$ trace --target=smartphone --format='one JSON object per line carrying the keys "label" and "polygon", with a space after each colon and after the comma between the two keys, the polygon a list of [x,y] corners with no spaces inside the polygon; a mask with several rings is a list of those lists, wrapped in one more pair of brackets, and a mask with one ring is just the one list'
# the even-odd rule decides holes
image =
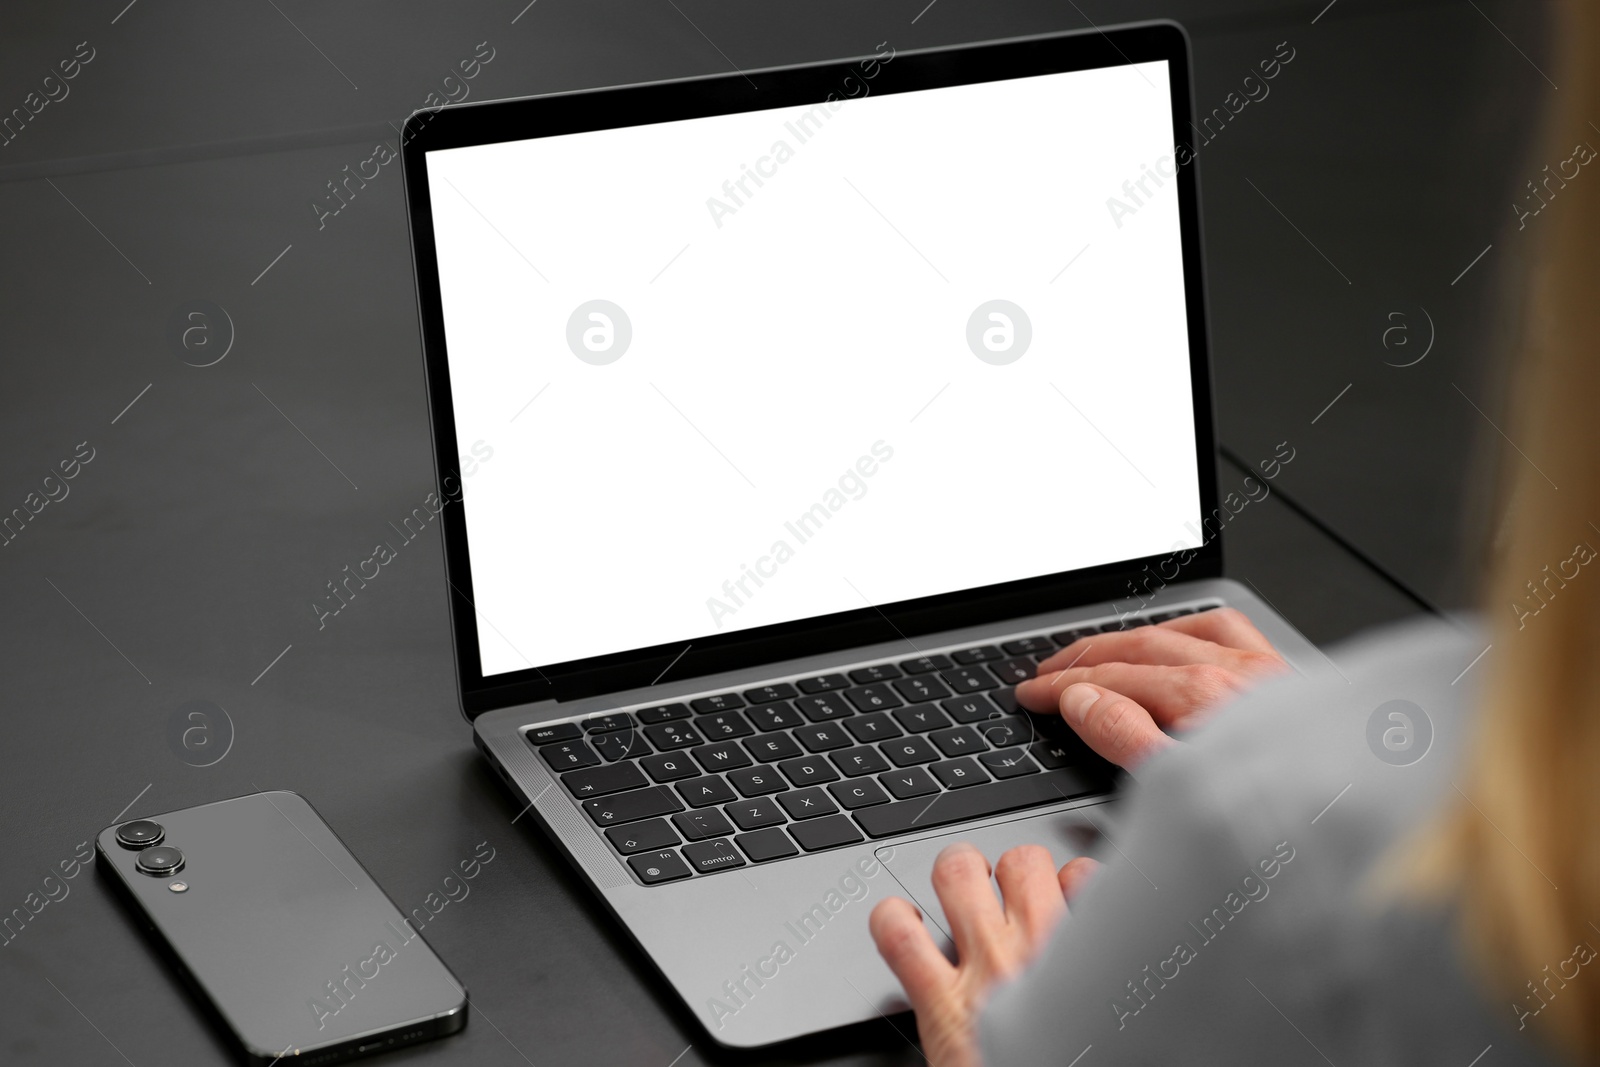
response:
{"label": "smartphone", "polygon": [[468,993],[310,804],[295,792],[272,790],[108,826],[97,836],[97,864],[166,949],[182,976],[213,1010],[252,1064],[329,1064],[457,1032],[466,1025]]}

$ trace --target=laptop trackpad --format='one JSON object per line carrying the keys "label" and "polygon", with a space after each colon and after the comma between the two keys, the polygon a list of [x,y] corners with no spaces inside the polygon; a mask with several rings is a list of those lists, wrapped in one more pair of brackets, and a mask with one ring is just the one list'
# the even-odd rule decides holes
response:
{"label": "laptop trackpad", "polygon": [[1019,818],[1015,820],[974,830],[957,830],[947,835],[879,848],[875,855],[927,918],[948,938],[949,927],[931,882],[931,871],[935,858],[946,847],[959,841],[971,842],[993,864],[1007,849],[1024,844],[1042,845],[1049,850],[1057,870],[1071,859],[1089,852],[1098,836],[1094,823],[1074,810]]}

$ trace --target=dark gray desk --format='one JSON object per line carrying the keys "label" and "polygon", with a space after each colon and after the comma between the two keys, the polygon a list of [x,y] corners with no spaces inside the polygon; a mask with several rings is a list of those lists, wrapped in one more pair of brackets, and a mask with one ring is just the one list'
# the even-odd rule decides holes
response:
{"label": "dark gray desk", "polygon": [[[733,11],[700,4],[350,4],[181,9],[115,0],[93,13],[47,9],[0,14],[0,105],[9,108],[84,38],[97,50],[64,99],[43,109],[0,155],[4,357],[0,405],[0,510],[20,505],[84,441],[94,459],[0,551],[3,596],[0,915],[41,900],[44,875],[123,811],[152,812],[273,786],[307,794],[404,909],[420,903],[483,840],[497,857],[426,932],[474,993],[476,1016],[463,1035],[391,1057],[396,1062],[688,1064],[721,1057],[624,940],[479,760],[454,705],[439,544],[432,529],[320,631],[310,601],[428,492],[431,468],[398,173],[388,168],[320,231],[310,203],[486,39],[496,56],[473,83],[474,99],[868,52],[884,39],[905,48],[1166,13],[1191,19],[1201,100],[1220,99],[1282,40],[1297,58],[1203,158],[1220,419],[1226,444],[1248,463],[1287,438],[1299,451],[1278,487],[1377,562],[1440,603],[1461,604],[1471,586],[1453,532],[1476,498],[1465,460],[1494,436],[1467,401],[1498,411],[1483,355],[1495,347],[1487,301],[1523,252],[1504,224],[1531,111],[1552,90],[1488,19],[1543,64],[1538,13],[1508,4],[1338,3],[1251,0],[1127,5],[828,3]],[[214,1063],[226,1057],[218,1038],[90,872],[16,928],[0,949],[0,1057],[9,1063]],[[1413,602],[1277,498],[1250,507],[1230,529],[1230,564],[1319,642],[1416,610]],[[179,362],[166,339],[168,316],[194,298],[225,307],[236,334],[226,359],[201,369]],[[196,699],[225,707],[237,736],[214,767],[190,767],[168,745],[173,710]],[[899,1032],[880,1024],[779,1050],[794,1061],[918,1061]],[[1415,326],[1423,307],[1437,326],[1436,351],[1414,368],[1380,340],[1398,310]]]}

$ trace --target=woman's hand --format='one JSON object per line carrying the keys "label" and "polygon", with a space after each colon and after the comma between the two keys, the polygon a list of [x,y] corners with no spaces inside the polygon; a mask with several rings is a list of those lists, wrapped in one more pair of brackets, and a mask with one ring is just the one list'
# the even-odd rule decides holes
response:
{"label": "woman's hand", "polygon": [[958,963],[951,964],[936,946],[915,906],[900,897],[883,900],[871,913],[870,930],[880,954],[901,983],[916,1014],[924,1055],[932,1067],[976,1067],[981,1061],[976,1043],[976,1019],[995,984],[1015,976],[1034,956],[1066,912],[1066,903],[1098,864],[1081,856],[1056,871],[1048,850],[1031,844],[1004,852],[993,870],[1003,899],[997,900],[991,884],[989,863],[973,845],[960,842],[943,850],[935,861],[931,877],[957,949]]}
{"label": "woman's hand", "polygon": [[1288,668],[1275,649],[1243,613],[1231,608],[1218,608],[1153,625],[1081,638],[1040,664],[1037,677],[1016,686],[1018,703],[1036,713],[1059,712],[1091,749],[1129,771],[1176,741],[1166,731],[1194,728],[1223,702],[1262,678],[1286,672]]}

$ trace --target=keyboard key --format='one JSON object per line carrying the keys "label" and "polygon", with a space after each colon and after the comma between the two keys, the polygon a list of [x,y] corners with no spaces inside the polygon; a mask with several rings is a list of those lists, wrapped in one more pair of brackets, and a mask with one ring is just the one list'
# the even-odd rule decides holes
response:
{"label": "keyboard key", "polygon": [[641,734],[630,727],[629,729],[590,735],[588,739],[593,748],[608,762],[640,757],[651,753],[652,749]]}
{"label": "keyboard key", "polygon": [[915,676],[898,680],[893,683],[894,688],[908,703],[915,703],[932,701],[951,696],[950,691],[936,677],[926,676]]}
{"label": "keyboard key", "polygon": [[808,677],[798,680],[796,684],[801,692],[808,694],[814,694],[822,692],[847,688],[850,684],[849,680],[842,674],[831,674]]}
{"label": "keyboard key", "polygon": [[859,830],[843,814],[830,817],[792,824],[788,829],[790,834],[799,845],[808,852],[859,842],[863,839]]}
{"label": "keyboard key", "polygon": [[1032,732],[1031,726],[1028,720],[1032,716],[1016,716],[1008,715],[999,719],[978,725],[976,729],[990,747],[998,749],[1031,742],[1036,739]]}
{"label": "keyboard key", "polygon": [[940,791],[938,785],[922,767],[911,767],[878,775],[878,780],[896,800],[901,800],[933,794]]}
{"label": "keyboard key", "polygon": [[587,733],[597,733],[624,729],[633,727],[635,723],[633,718],[630,714],[623,712],[618,712],[591,716],[580,721]]}
{"label": "keyboard key", "polygon": [[745,798],[763,796],[788,790],[789,786],[772,766],[759,765],[754,767],[728,772],[727,779]]}
{"label": "keyboard key", "polygon": [[663,751],[671,751],[695,746],[704,743],[702,738],[690,723],[674,722],[645,726],[643,732],[656,749]]}
{"label": "keyboard key", "polygon": [[752,862],[758,863],[780,858],[796,855],[799,851],[782,829],[774,827],[749,833],[740,834],[734,837],[734,842]]}
{"label": "keyboard key", "polygon": [[929,704],[897,709],[892,713],[895,720],[907,731],[913,733],[920,733],[949,726],[951,721],[941,710]]}
{"label": "keyboard key", "polygon": [[728,741],[702,746],[692,750],[690,754],[708,772],[722,771],[751,766],[752,760],[747,753],[735,742]]}
{"label": "keyboard key", "polygon": [[[1003,712],[1010,714],[1029,714],[1015,699],[1015,688],[1009,686],[986,694],[991,701]],[[1059,713],[1052,713],[1051,717],[1060,718]]]}
{"label": "keyboard key", "polygon": [[837,693],[832,693],[798,698],[795,703],[799,710],[812,722],[824,722],[849,717],[854,713],[850,705]]}
{"label": "keyboard key", "polygon": [[888,685],[879,683],[854,688],[846,691],[844,695],[861,712],[870,712],[899,707],[904,703]]}
{"label": "keyboard key", "polygon": [[652,849],[661,849],[681,843],[679,836],[664,819],[657,818],[606,829],[605,835],[619,852],[628,855]]}
{"label": "keyboard key", "polygon": [[1098,627],[1092,626],[1087,626],[1062,631],[1050,635],[1052,640],[1062,647],[1066,647],[1078,640],[1098,633]]}
{"label": "keyboard key", "polygon": [[1052,641],[1042,636],[1033,636],[1007,641],[1002,644],[1003,651],[1009,655],[1014,656],[1033,655],[1043,653],[1054,653],[1056,646]]}
{"label": "keyboard key", "polygon": [[727,711],[744,706],[745,702],[739,695],[731,693],[723,693],[691,700],[690,705],[697,714],[706,714]]}
{"label": "keyboard key", "polygon": [[879,747],[897,767],[904,767],[918,764],[934,762],[940,758],[939,754],[926,738],[921,736],[912,736],[896,740],[882,743]]}
{"label": "keyboard key", "polygon": [[642,882],[648,886],[691,876],[691,870],[672,848],[630,857],[628,863]]}
{"label": "keyboard key", "polygon": [[784,793],[777,796],[777,801],[792,819],[801,820],[834,813],[838,808],[826,791],[819,787],[812,787]]}
{"label": "keyboard key", "polygon": [[872,778],[837,782],[826,787],[828,791],[841,806],[848,810],[889,802],[890,798]]}
{"label": "keyboard key", "polygon": [[998,684],[988,672],[973,668],[958,667],[941,672],[938,676],[946,682],[956,694],[974,693],[996,688]]}
{"label": "keyboard key", "polygon": [[929,801],[920,799],[865,808],[854,813],[854,817],[869,837],[878,838],[904,832],[952,824],[1080,796],[1094,791],[1087,781],[1071,769],[986,784],[978,787],[943,793]]}
{"label": "keyboard key", "polygon": [[901,736],[902,732],[889,715],[882,713],[875,713],[866,715],[857,716],[845,721],[843,725],[857,740],[864,743],[890,739]]}
{"label": "keyboard key", "polygon": [[1045,739],[1069,743],[1078,743],[1078,736],[1066,722],[1059,712],[1053,711],[1042,714],[1020,711],[1019,716],[1024,717],[1028,727],[1031,727],[1033,740]]}
{"label": "keyboard key", "polygon": [[941,706],[958,723],[968,724],[998,718],[1001,714],[989,698],[983,695],[963,696],[942,701]]}
{"label": "keyboard key", "polygon": [[727,839],[717,839],[684,845],[681,852],[694,871],[701,873],[708,873],[727,868],[743,867],[746,861]]}
{"label": "keyboard key", "polygon": [[583,801],[582,806],[597,826],[608,826],[671,813],[681,810],[683,805],[672,791],[663,786],[652,786],[647,788]]}
{"label": "keyboard key", "polygon": [[713,807],[680,812],[672,816],[672,822],[686,839],[693,841],[706,839],[719,836],[733,832],[733,827],[721,811]]}
{"label": "keyboard key", "polygon": [[775,683],[743,691],[743,697],[751,704],[761,704],[790,699],[797,695],[794,687],[788,683]]}
{"label": "keyboard key", "polygon": [[933,775],[948,789],[958,789],[990,781],[989,775],[971,757],[964,757],[935,764],[930,769]]}
{"label": "keyboard key", "polygon": [[1124,629],[1130,629],[1150,625],[1150,619],[1145,616],[1132,616],[1122,620]]}
{"label": "keyboard key", "polygon": [[842,751],[834,752],[829,759],[847,776],[852,777],[880,772],[889,769],[889,764],[877,750],[868,746],[861,746]]}
{"label": "keyboard key", "polygon": [[1120,619],[1114,619],[1099,626],[1097,630],[1101,633],[1109,633],[1118,632],[1128,627],[1124,620]]}
{"label": "keyboard key", "polygon": [[691,759],[683,755],[662,754],[643,758],[639,762],[655,782],[671,782],[699,775],[702,771]]}
{"label": "keyboard key", "polygon": [[971,726],[958,726],[932,733],[929,737],[944,755],[951,758],[986,751],[987,747],[977,732]]}
{"label": "keyboard key", "polygon": [[859,684],[865,684],[888,681],[899,678],[901,674],[900,670],[889,664],[883,664],[858,668],[849,672],[852,680]]}
{"label": "keyboard key", "polygon": [[763,763],[802,756],[802,750],[792,737],[784,733],[773,734],[746,739],[742,743],[754,760]]}
{"label": "keyboard key", "polygon": [[947,669],[953,666],[952,660],[947,656],[940,654],[929,656],[924,656],[901,662],[899,667],[908,674],[920,674]]}
{"label": "keyboard key", "polygon": [[1029,746],[1029,752],[1036,761],[1047,770],[1052,770],[1084,763],[1089,750],[1082,744],[1075,745],[1068,741],[1045,740]]}
{"label": "keyboard key", "polygon": [[997,751],[981,754],[977,758],[981,765],[998,779],[1008,779],[1038,773],[1039,768],[1020,747],[1003,751]]}
{"label": "keyboard key", "polygon": [[582,732],[578,725],[573,723],[562,723],[545,726],[535,727],[528,730],[524,736],[535,747],[556,742],[572,740],[579,738]]}
{"label": "keyboard key", "polygon": [[540,754],[549,766],[557,772],[594,766],[601,763],[601,759],[588,745],[581,741],[568,741],[544,746],[539,749]]}
{"label": "keyboard key", "polygon": [[573,771],[561,776],[563,782],[572,795],[581,799],[605,795],[646,786],[650,784],[636,764],[626,762]]}
{"label": "keyboard key", "polygon": [[838,780],[839,772],[821,755],[813,755],[784,761],[778,765],[779,769],[792,784],[798,787],[818,785]]}
{"label": "keyboard key", "polygon": [[852,742],[848,734],[836,722],[796,729],[793,734],[808,751],[815,753],[851,746]]}
{"label": "keyboard key", "polygon": [[749,708],[744,714],[745,718],[760,731],[767,732],[803,725],[805,721],[787,700],[780,702],[760,705]]}
{"label": "keyboard key", "polygon": [[956,664],[966,666],[977,664],[1001,658],[1001,652],[999,648],[994,646],[982,646],[951,653]]}
{"label": "keyboard key", "polygon": [[1030,658],[1012,658],[988,664],[988,669],[1005,685],[1014,685],[1035,677],[1035,665]]}
{"label": "keyboard key", "polygon": [[712,741],[748,736],[755,732],[738,711],[726,711],[702,716],[696,720],[696,724],[706,738]]}
{"label": "keyboard key", "polygon": [[714,804],[721,804],[737,800],[737,795],[731,786],[719,776],[705,776],[680,782],[674,787],[691,807],[703,807]]}
{"label": "keyboard key", "polygon": [[640,722],[646,724],[654,724],[691,717],[691,711],[686,705],[679,703],[659,705],[641,709],[637,709],[634,713]]}
{"label": "keyboard key", "polygon": [[781,824],[787,821],[773,800],[769,798],[763,797],[725,805],[724,811],[741,830],[748,831]]}
{"label": "keyboard key", "polygon": [[1162,612],[1149,616],[1150,620],[1152,624],[1159,624],[1180,616],[1187,612],[1180,610]]}

